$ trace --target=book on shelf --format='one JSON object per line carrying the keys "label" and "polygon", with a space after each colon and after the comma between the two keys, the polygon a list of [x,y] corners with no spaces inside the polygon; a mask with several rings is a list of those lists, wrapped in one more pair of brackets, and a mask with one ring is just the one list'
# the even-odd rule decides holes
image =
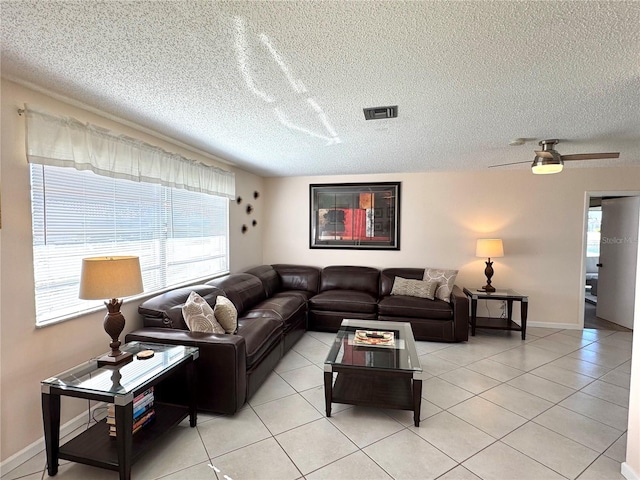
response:
{"label": "book on shelf", "polygon": [[[154,401],[154,388],[151,387],[135,397],[133,401],[133,433],[135,433],[155,417],[155,410],[153,409]],[[116,436],[115,404],[107,404],[107,415],[106,422],[109,426],[110,436]]]}
{"label": "book on shelf", "polygon": [[[147,396],[141,401],[133,405],[133,415],[135,419],[138,416],[143,412],[149,408],[149,406],[153,406],[154,400],[154,396]],[[108,417],[115,417],[115,408],[113,404],[109,404],[107,414],[108,412]]]}
{"label": "book on shelf", "polygon": [[[145,415],[148,411],[153,409],[153,402],[148,402],[146,404],[135,410],[134,409],[133,418],[134,422],[138,420],[140,417]],[[114,415],[108,415],[106,420],[108,424],[113,425],[116,423]]]}
{"label": "book on shelf", "polygon": [[[132,429],[132,433],[135,434],[139,431],[145,426],[149,424],[155,417],[155,412],[152,408],[143,416],[138,419],[133,425]],[[115,437],[117,433],[116,426],[112,424],[109,429],[109,436]]]}

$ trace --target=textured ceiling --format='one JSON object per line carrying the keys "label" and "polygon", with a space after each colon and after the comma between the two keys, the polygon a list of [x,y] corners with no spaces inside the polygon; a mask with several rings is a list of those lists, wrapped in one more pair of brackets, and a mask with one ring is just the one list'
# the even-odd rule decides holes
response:
{"label": "textured ceiling", "polygon": [[[490,164],[532,160],[539,139],[561,138],[557,149],[561,154],[620,151],[620,160],[580,162],[581,166],[640,165],[640,2],[551,1],[473,2],[424,1],[332,2],[92,1],[66,2],[1,0],[2,73],[6,78],[27,82],[155,130],[264,176],[275,176],[485,169]],[[399,105],[399,117],[365,122],[362,107]],[[520,147],[507,146],[515,136],[532,139]]]}

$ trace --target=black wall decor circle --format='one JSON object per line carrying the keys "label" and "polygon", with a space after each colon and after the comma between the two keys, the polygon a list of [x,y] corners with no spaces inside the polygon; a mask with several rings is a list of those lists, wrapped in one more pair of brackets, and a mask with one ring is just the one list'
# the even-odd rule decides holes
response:
{"label": "black wall decor circle", "polygon": [[238,205],[242,203],[242,197],[238,196],[236,200],[236,201]]}
{"label": "black wall decor circle", "polygon": [[241,230],[244,235],[246,233],[248,229],[247,225],[243,224]]}
{"label": "black wall decor circle", "polygon": [[254,227],[257,226],[257,221],[254,219],[252,222],[252,224]]}
{"label": "black wall decor circle", "polygon": [[250,204],[248,204],[246,208],[246,212],[247,214],[251,214],[251,213],[254,209],[252,205]]}
{"label": "black wall decor circle", "polygon": [[259,192],[258,191],[254,191],[253,194],[253,198],[256,199],[260,196]]}

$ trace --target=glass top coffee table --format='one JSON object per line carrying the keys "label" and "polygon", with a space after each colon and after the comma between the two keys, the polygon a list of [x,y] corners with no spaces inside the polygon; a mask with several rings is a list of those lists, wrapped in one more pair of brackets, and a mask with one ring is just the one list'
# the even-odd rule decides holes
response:
{"label": "glass top coffee table", "polygon": [[422,380],[422,369],[419,361],[410,323],[382,321],[344,319],[324,364],[324,379],[326,416],[331,417],[331,402],[363,406],[409,410],[414,411],[414,425],[419,427],[420,417]]}

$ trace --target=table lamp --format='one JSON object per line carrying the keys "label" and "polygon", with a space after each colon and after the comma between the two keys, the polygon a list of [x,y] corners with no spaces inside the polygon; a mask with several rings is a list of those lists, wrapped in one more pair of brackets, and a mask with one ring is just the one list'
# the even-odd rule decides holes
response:
{"label": "table lamp", "polygon": [[491,284],[491,279],[494,273],[492,266],[493,264],[490,258],[503,257],[504,255],[502,239],[478,239],[476,247],[476,257],[485,257],[489,259],[486,262],[485,274],[487,278],[487,284],[481,289],[487,292],[495,292],[495,288]]}
{"label": "table lamp", "polygon": [[79,298],[88,300],[105,299],[112,299],[104,302],[108,311],[104,321],[104,329],[112,340],[110,344],[111,352],[98,359],[98,366],[111,365],[116,365],[132,360],[132,353],[122,352],[119,348],[121,344],[119,337],[125,326],[125,319],[120,310],[123,301],[117,297],[127,297],[144,291],[143,286],[139,258],[135,256],[114,256],[112,257],[95,257],[83,259],[80,284]]}

